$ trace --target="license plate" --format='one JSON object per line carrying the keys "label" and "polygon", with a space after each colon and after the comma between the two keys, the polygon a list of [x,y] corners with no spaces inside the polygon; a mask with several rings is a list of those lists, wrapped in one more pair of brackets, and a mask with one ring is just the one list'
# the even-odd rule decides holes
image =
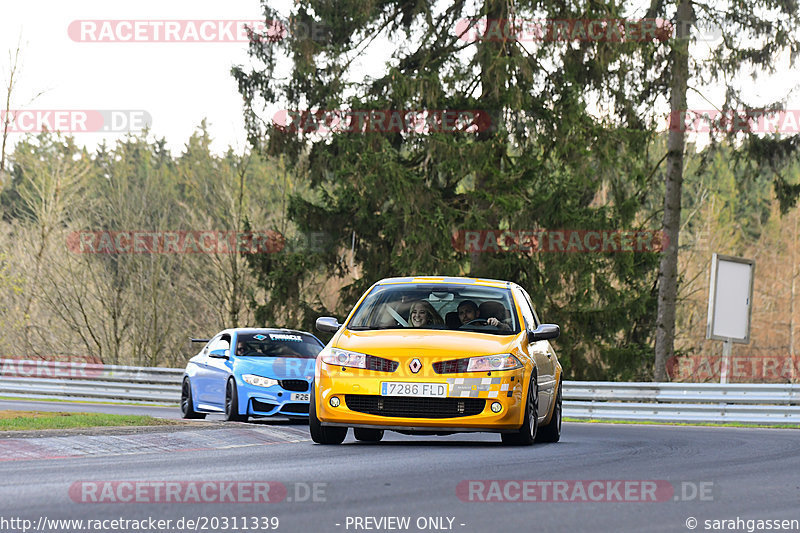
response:
{"label": "license plate", "polygon": [[401,396],[424,397],[447,397],[447,384],[437,383],[398,382],[382,382],[381,396]]}
{"label": "license plate", "polygon": [[291,396],[291,401],[310,401],[310,393],[292,393]]}

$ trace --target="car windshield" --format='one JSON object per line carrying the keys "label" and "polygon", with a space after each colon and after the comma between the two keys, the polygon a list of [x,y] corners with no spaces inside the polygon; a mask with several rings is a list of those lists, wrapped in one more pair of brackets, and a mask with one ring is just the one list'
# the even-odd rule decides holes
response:
{"label": "car windshield", "polygon": [[374,287],[360,304],[346,327],[350,330],[402,329],[413,328],[457,330],[506,335],[520,332],[510,289],[476,285],[434,284],[390,284]]}
{"label": "car windshield", "polygon": [[237,335],[236,350],[236,356],[255,357],[289,357],[314,359],[324,346],[319,340],[310,335],[293,332],[289,333],[281,332],[266,332],[262,333],[241,333]]}

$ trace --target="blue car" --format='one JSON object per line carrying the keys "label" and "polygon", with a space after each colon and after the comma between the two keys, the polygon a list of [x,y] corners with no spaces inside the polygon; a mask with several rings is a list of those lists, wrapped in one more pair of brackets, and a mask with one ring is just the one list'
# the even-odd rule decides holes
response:
{"label": "blue car", "polygon": [[237,328],[223,330],[211,339],[191,339],[195,342],[206,342],[204,348],[188,362],[182,383],[181,408],[183,418],[192,419],[204,418],[209,413],[222,413],[228,421],[246,421],[249,416],[268,416],[277,415],[307,418],[309,411],[310,385],[313,380],[315,359],[325,345],[312,334],[296,330],[257,328]]}

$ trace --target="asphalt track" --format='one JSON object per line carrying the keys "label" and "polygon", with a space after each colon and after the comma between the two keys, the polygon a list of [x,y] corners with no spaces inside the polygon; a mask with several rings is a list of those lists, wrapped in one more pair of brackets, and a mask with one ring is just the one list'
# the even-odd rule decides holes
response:
{"label": "asphalt track", "polygon": [[[226,531],[222,519],[227,518],[229,531],[275,531],[263,527],[242,529],[242,517],[278,517],[278,531],[301,532],[390,531],[527,532],[550,531],[690,531],[691,518],[698,520],[695,531],[708,531],[717,524],[705,520],[734,520],[738,531],[757,530],[759,520],[800,519],[800,432],[794,430],[565,423],[561,443],[526,447],[503,447],[495,434],[476,434],[441,437],[413,437],[391,433],[379,444],[358,443],[350,435],[342,446],[312,445],[304,424],[226,423],[212,420],[213,424],[171,432],[154,431],[131,435],[60,436],[0,439],[0,532],[22,531],[23,522],[9,522],[10,518],[31,520],[30,531],[85,531],[89,529],[47,526],[52,519],[115,520],[173,520],[169,527],[127,523],[127,528],[110,522],[92,531]],[[176,480],[197,487],[208,481],[279,482],[268,491],[270,503],[214,503],[214,493],[201,504],[186,491],[177,497],[188,502],[153,502],[153,486]],[[590,484],[599,479],[604,487],[625,487],[616,481],[636,481],[631,486],[658,486],[655,501],[644,501],[638,491],[626,496],[624,489],[591,492]],[[512,484],[499,485],[485,480],[544,481],[521,502],[474,501],[481,497],[521,499],[523,493]],[[572,479],[557,501],[541,502],[543,486]],[[150,488],[141,496],[120,490],[126,480]],[[376,520],[409,517],[408,527],[400,522],[363,521],[367,516]],[[201,519],[195,527],[176,527],[179,519]],[[469,480],[484,480],[482,485],[468,485]],[[135,501],[107,503],[119,497]],[[233,517],[238,517],[238,529],[233,529]],[[501,485],[507,493],[491,491]],[[94,496],[106,503],[90,503]],[[251,498],[250,492],[233,499]],[[598,496],[611,501],[590,501]],[[114,486],[104,497],[101,491]]]}

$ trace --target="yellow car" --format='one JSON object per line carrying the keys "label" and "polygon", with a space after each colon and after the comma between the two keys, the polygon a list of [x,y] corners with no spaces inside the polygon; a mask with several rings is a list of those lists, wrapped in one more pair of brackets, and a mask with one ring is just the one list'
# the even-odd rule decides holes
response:
{"label": "yellow car", "polygon": [[356,440],[378,442],[388,429],[407,434],[439,435],[460,432],[499,432],[504,443],[522,445],[560,440],[562,368],[549,341],[559,336],[559,326],[540,323],[527,293],[515,283],[494,280],[439,277],[407,277],[381,280],[366,291],[342,325],[333,317],[317,318],[316,329],[336,334],[317,357],[309,414],[312,441],[322,444],[341,444],[352,426]]}

